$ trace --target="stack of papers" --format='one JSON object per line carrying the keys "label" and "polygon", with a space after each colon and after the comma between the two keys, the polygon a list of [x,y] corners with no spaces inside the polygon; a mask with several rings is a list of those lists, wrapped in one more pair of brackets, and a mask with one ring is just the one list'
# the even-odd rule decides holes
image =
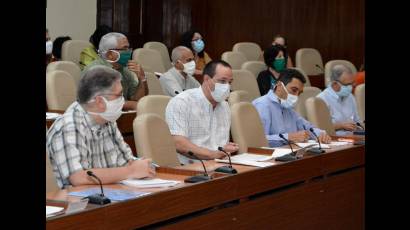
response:
{"label": "stack of papers", "polygon": [[[104,189],[104,195],[110,199],[110,200],[117,201],[121,201],[130,199],[142,196],[149,194],[149,192],[141,192],[125,190],[109,189]],[[92,189],[88,189],[80,191],[74,192],[70,192],[69,195],[75,196],[86,197],[94,194],[98,194],[102,192],[101,191],[100,188],[90,188]]]}
{"label": "stack of papers", "polygon": [[51,206],[46,206],[46,217],[48,217],[63,213],[64,208],[63,207]]}
{"label": "stack of papers", "polygon": [[121,183],[126,185],[140,188],[150,188],[169,187],[174,186],[180,183],[182,183],[181,181],[167,180],[162,179],[158,178],[154,178],[150,179],[146,178],[148,179],[129,179],[121,181]]}
{"label": "stack of papers", "polygon": [[62,116],[62,114],[56,113],[46,112],[46,119],[55,119],[61,116]]}

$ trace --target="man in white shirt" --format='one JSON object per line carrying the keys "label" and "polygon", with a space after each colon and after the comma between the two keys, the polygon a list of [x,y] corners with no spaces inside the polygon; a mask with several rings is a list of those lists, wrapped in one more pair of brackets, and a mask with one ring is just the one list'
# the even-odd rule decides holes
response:
{"label": "man in white shirt", "polygon": [[203,70],[204,80],[201,87],[184,91],[179,94],[170,100],[166,109],[166,120],[168,124],[175,141],[179,159],[182,164],[194,163],[195,158],[190,156],[187,152],[191,152],[197,157],[201,159],[208,160],[225,157],[225,153],[218,151],[218,147],[222,147],[228,153],[236,152],[238,149],[238,144],[229,142],[229,137],[231,121],[230,109],[226,99],[229,95],[230,91],[230,85],[233,80],[232,70],[230,65],[223,61],[219,60],[209,62]]}
{"label": "man in white shirt", "polygon": [[326,89],[317,96],[323,100],[327,105],[329,109],[334,127],[336,131],[336,135],[342,136],[347,135],[353,135],[352,131],[354,131],[361,128],[356,124],[362,122],[358,114],[356,102],[354,97],[352,94],[352,85],[355,79],[350,69],[343,65],[336,65],[332,68],[331,77],[331,82]]}
{"label": "man in white shirt", "polygon": [[188,89],[194,88],[198,88],[201,84],[192,76],[195,71],[196,66],[195,65],[194,56],[192,52],[189,48],[183,46],[179,46],[174,48],[172,52],[171,58],[174,66],[165,73],[159,79],[163,90],[167,95],[173,97],[182,92]]}

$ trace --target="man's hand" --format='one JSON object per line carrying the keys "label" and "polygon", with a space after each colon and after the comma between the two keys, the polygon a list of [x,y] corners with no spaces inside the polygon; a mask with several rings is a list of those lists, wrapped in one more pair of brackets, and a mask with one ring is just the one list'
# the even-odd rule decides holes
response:
{"label": "man's hand", "polygon": [[229,143],[223,146],[224,151],[230,153],[231,153],[235,152],[239,150],[239,148],[238,144],[231,142],[229,142]]}
{"label": "man's hand", "polygon": [[298,142],[304,142],[308,140],[310,136],[308,131],[304,130],[302,131],[301,131],[293,133],[289,133],[288,135],[288,139],[289,141]]}
{"label": "man's hand", "polygon": [[139,80],[141,81],[145,79],[145,74],[141,66],[142,65],[140,65],[134,61],[130,60],[129,61],[127,66],[129,70],[133,72],[137,75],[138,79]]}
{"label": "man's hand", "polygon": [[331,137],[325,133],[323,131],[318,137],[320,142],[322,143],[329,144],[331,141]]}
{"label": "man's hand", "polygon": [[351,122],[347,122],[343,123],[339,123],[339,127],[342,129],[350,131],[353,131],[357,129],[357,127],[355,123]]}
{"label": "man's hand", "polygon": [[155,168],[152,166],[151,161],[152,163],[151,159],[140,159],[142,160],[138,160],[130,161],[127,166],[129,171],[129,175],[128,178],[137,178],[154,177],[155,175]]}

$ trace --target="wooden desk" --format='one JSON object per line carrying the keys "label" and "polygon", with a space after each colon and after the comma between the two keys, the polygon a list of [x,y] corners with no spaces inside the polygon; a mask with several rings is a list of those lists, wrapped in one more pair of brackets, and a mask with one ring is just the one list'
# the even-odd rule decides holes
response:
{"label": "wooden desk", "polygon": [[[120,131],[123,136],[124,140],[130,147],[134,154],[135,156],[136,154],[136,150],[134,138],[133,133],[133,120],[137,117],[136,112],[124,112],[118,119],[116,122],[118,127]],[[54,119],[46,119],[46,125],[48,129],[49,129],[54,122]],[[61,110],[49,110],[51,111],[46,111],[49,112],[58,113],[62,114],[65,112]]]}
{"label": "wooden desk", "polygon": [[[223,226],[229,229],[339,229],[364,229],[364,191],[365,147],[350,145],[327,150],[325,154],[314,156],[305,155],[302,159],[292,162],[284,163],[278,162],[273,166],[265,168],[258,168],[235,165],[239,173],[235,175],[229,175],[218,177],[210,181],[196,184],[184,184],[172,188],[155,191],[151,194],[140,198],[111,204],[78,213],[50,218],[46,220],[47,229],[132,229],[140,227],[146,227],[158,229],[219,229]],[[57,194],[47,195],[49,199],[58,198],[68,200],[65,189]],[[160,177],[181,178],[185,175],[164,172]],[[122,185],[109,185],[107,187],[131,189]],[[206,166],[215,166],[223,164],[208,161]],[[196,164],[184,167],[191,168],[200,165]]]}

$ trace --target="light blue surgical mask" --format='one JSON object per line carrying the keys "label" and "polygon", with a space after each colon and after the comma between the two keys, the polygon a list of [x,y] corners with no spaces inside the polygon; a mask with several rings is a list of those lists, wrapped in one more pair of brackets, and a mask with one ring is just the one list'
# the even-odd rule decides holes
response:
{"label": "light blue surgical mask", "polygon": [[346,97],[350,95],[352,91],[352,85],[347,85],[349,86],[343,85],[342,84],[338,82],[338,83],[341,87],[339,91],[335,93],[340,97]]}
{"label": "light blue surgical mask", "polygon": [[204,50],[205,45],[202,39],[197,39],[199,40],[196,40],[192,42],[193,48],[196,53],[199,53]]}

